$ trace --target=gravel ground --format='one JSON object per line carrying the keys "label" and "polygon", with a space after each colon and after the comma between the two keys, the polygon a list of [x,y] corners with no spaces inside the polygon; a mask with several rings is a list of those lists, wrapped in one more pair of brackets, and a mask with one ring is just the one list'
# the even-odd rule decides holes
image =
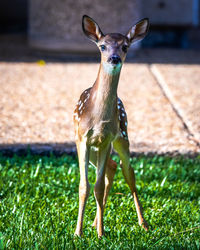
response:
{"label": "gravel ground", "polygon": [[[72,117],[73,110],[81,92],[86,88],[92,85],[97,75],[99,64],[94,62],[77,62],[77,57],[73,60],[63,57],[51,60],[41,61],[42,56],[33,56],[27,48],[23,49],[21,40],[14,47],[15,51],[12,44],[0,43],[0,52],[3,51],[0,66],[0,150],[16,151],[28,147],[37,151],[46,151],[57,150],[61,152],[70,152],[75,150]],[[200,106],[200,67],[198,61],[192,61],[194,54],[193,50],[184,56],[182,52],[177,52],[179,59],[174,58],[174,50],[149,51],[142,51],[135,63],[130,59],[123,67],[120,81],[118,94],[123,101],[128,115],[128,129],[132,152],[141,153],[195,153],[200,152],[199,144],[200,140],[200,118],[199,114]]]}

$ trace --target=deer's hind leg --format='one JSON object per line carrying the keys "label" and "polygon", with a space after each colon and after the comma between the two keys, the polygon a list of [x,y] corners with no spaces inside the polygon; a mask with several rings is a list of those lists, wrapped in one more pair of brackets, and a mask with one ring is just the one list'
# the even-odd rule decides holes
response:
{"label": "deer's hind leg", "polygon": [[96,227],[99,235],[100,237],[103,233],[103,232],[101,228],[103,228],[102,223],[103,212],[104,210],[108,195],[112,185],[117,166],[117,165],[113,160],[109,158],[110,152],[110,147],[107,151],[103,150],[97,153],[91,152],[90,158],[90,162],[95,166],[97,167],[97,180],[95,186],[95,191],[94,189],[95,196],[97,203],[97,210],[95,219],[92,226]]}
{"label": "deer's hind leg", "polygon": [[132,167],[131,167],[129,163],[130,159],[129,145],[129,141],[126,139],[122,137],[120,137],[116,139],[113,144],[114,149],[119,155],[121,161],[120,162],[122,168],[122,172],[127,183],[130,189],[133,196],[136,209],[139,223],[147,232],[148,229],[148,225],[143,216],[142,207],[139,200],[136,188],[135,177],[134,171]]}
{"label": "deer's hind leg", "polygon": [[[105,177],[105,185],[103,201],[103,207],[105,210],[106,203],[110,190],[112,186],[113,182],[117,167],[117,163],[110,158],[109,159],[106,166]],[[94,154],[90,154],[93,155],[91,161],[92,159],[92,165],[96,166],[97,162],[96,161],[96,155]],[[97,212],[93,223],[92,226],[97,228]]]}

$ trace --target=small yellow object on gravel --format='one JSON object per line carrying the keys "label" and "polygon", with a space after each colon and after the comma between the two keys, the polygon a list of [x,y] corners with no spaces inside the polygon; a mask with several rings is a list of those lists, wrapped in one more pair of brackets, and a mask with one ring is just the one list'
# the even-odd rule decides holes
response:
{"label": "small yellow object on gravel", "polygon": [[39,66],[42,66],[46,65],[46,62],[43,60],[38,60],[37,63]]}

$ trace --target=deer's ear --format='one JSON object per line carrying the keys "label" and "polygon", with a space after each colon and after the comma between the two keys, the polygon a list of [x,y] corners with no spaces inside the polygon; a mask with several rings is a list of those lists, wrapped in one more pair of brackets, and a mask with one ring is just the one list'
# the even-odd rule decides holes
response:
{"label": "deer's ear", "polygon": [[96,43],[99,41],[102,36],[104,36],[99,26],[98,25],[93,19],[86,15],[84,15],[82,19],[82,27],[83,31],[87,37],[91,40]]}
{"label": "deer's ear", "polygon": [[126,36],[131,44],[132,43],[142,40],[146,35],[147,35],[149,27],[149,19],[147,18],[145,18],[141,20],[132,27],[131,28],[127,34],[126,35]]}

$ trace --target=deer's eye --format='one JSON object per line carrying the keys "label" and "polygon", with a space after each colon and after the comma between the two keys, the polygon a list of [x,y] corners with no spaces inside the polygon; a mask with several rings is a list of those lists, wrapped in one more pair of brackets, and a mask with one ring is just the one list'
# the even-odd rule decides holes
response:
{"label": "deer's eye", "polygon": [[104,45],[100,45],[101,51],[105,51],[106,50],[106,46]]}
{"label": "deer's eye", "polygon": [[128,47],[129,46],[123,45],[122,47],[122,51],[125,53],[127,53]]}

